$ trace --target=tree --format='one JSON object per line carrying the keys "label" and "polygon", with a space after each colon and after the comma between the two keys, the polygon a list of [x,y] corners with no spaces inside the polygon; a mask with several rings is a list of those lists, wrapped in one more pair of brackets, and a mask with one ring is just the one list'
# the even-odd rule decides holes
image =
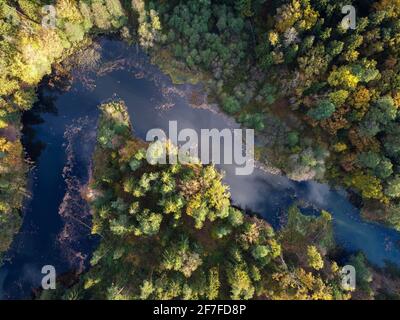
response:
{"label": "tree", "polygon": [[366,88],[362,86],[353,94],[353,106],[357,109],[366,108],[371,99],[371,95],[370,91]]}
{"label": "tree", "polygon": [[239,210],[232,208],[229,209],[229,214],[228,219],[230,223],[233,227],[236,227],[242,225],[244,221],[244,217],[242,212]]}
{"label": "tree", "polygon": [[143,212],[136,215],[136,218],[138,222],[138,226],[135,230],[135,235],[140,235],[142,234],[148,236],[152,236],[158,233],[160,228],[160,227],[163,217],[161,214],[154,213],[149,211],[150,210],[143,210]]}
{"label": "tree", "polygon": [[93,14],[95,25],[98,28],[102,30],[106,30],[110,29],[112,25],[111,22],[112,21],[111,17],[103,0],[95,0],[91,2],[91,7]]}
{"label": "tree", "polygon": [[397,115],[397,108],[394,103],[393,99],[389,96],[379,98],[375,103],[375,108],[370,108],[362,124],[363,133],[370,136],[374,136],[380,132],[383,131],[386,126],[390,125],[390,122],[396,119]]}
{"label": "tree", "polygon": [[221,224],[214,227],[213,230],[212,234],[214,238],[221,239],[226,236],[230,234],[232,231],[230,227],[226,225],[222,224]]}
{"label": "tree", "polygon": [[41,13],[40,8],[41,8],[40,4],[36,1],[26,0],[18,0],[18,5],[22,10],[26,16],[27,16],[34,21],[39,22],[41,19]]}
{"label": "tree", "polygon": [[288,133],[287,138],[287,143],[290,148],[295,147],[299,142],[299,134],[297,132],[293,131],[292,131]]}
{"label": "tree", "polygon": [[310,267],[316,270],[319,270],[323,268],[324,264],[324,262],[322,258],[320,253],[319,253],[317,248],[314,246],[312,245],[307,247],[307,251],[308,263]]}
{"label": "tree", "polygon": [[363,291],[369,293],[371,292],[370,285],[373,279],[370,271],[367,266],[365,256],[361,253],[356,254],[358,255],[354,255],[350,257],[348,264],[352,265],[355,269],[357,271],[356,274],[356,281],[357,287],[358,287]]}
{"label": "tree", "polygon": [[328,119],[335,112],[336,108],[334,104],[328,100],[321,100],[317,105],[317,107],[309,110],[307,113],[308,116],[314,119],[319,121],[321,120]]}
{"label": "tree", "polygon": [[230,285],[231,289],[231,299],[238,300],[240,299],[247,300],[252,298],[255,292],[255,289],[253,285],[249,275],[246,270],[244,264],[236,264],[230,266],[227,271],[228,281]]}
{"label": "tree", "polygon": [[140,288],[140,299],[144,300],[149,298],[154,291],[154,287],[152,281],[146,280],[145,279],[141,287]]}
{"label": "tree", "polygon": [[381,199],[383,195],[382,191],[383,189],[382,185],[379,179],[370,175],[360,173],[356,173],[352,178],[351,176],[351,185],[358,189],[362,194],[363,198]]}
{"label": "tree", "polygon": [[110,221],[110,231],[114,234],[118,236],[122,236],[132,232],[133,228],[129,221],[128,217],[125,215],[120,215],[119,217]]}
{"label": "tree", "polygon": [[341,41],[334,40],[330,42],[328,48],[328,52],[329,54],[332,58],[337,56],[342,52],[344,47],[344,43]]}
{"label": "tree", "polygon": [[0,152],[5,153],[9,152],[13,146],[12,142],[8,141],[6,138],[0,137]]}
{"label": "tree", "polygon": [[212,300],[217,299],[219,296],[220,281],[218,268],[214,267],[209,270],[208,277],[208,289],[206,294],[207,298],[207,299]]}
{"label": "tree", "polygon": [[350,89],[354,89],[357,85],[360,80],[357,76],[353,74],[349,67],[345,66],[342,66],[338,68],[333,70],[330,74],[328,78],[328,82],[331,86],[336,87],[342,87]]}
{"label": "tree", "polygon": [[377,176],[381,179],[386,179],[392,175],[393,173],[393,165],[391,161],[389,159],[385,158],[383,159],[382,159],[377,167],[376,167],[374,172],[375,172]]}
{"label": "tree", "polygon": [[384,119],[379,117],[381,123],[386,124],[388,119],[389,120],[394,120],[397,116],[398,111],[393,99],[391,96],[386,96],[379,98],[376,103],[376,105],[382,113],[382,115],[386,118]]}
{"label": "tree", "polygon": [[244,113],[240,115],[239,120],[242,124],[243,123],[246,127],[255,129],[255,130],[259,131],[263,130],[265,126],[264,121],[265,116],[261,113]]}
{"label": "tree", "polygon": [[339,107],[343,105],[346,101],[349,95],[349,92],[345,90],[339,90],[337,91],[331,92],[329,96],[331,102],[337,107]]}
{"label": "tree", "polygon": [[396,159],[397,163],[399,163],[400,161],[400,127],[396,124],[391,124],[386,127],[385,137],[384,135],[383,143],[386,153],[390,156]]}
{"label": "tree", "polygon": [[237,112],[240,111],[241,107],[240,104],[234,97],[228,96],[223,101],[222,105],[224,110],[229,113],[232,114]]}
{"label": "tree", "polygon": [[366,152],[364,152],[359,155],[359,160],[362,166],[370,169],[374,169],[380,164],[381,160],[380,155],[374,152],[370,151]]}
{"label": "tree", "polygon": [[203,262],[198,252],[192,250],[190,246],[189,240],[184,236],[180,241],[172,245],[164,251],[162,264],[161,265],[164,269],[171,270],[180,271],[188,279],[192,274]]}
{"label": "tree", "polygon": [[269,258],[270,253],[270,249],[268,246],[262,245],[258,245],[253,248],[252,253],[253,257],[263,265],[266,265],[270,260],[270,256]]}
{"label": "tree", "polygon": [[83,40],[85,33],[85,31],[82,25],[66,22],[64,26],[64,29],[69,41],[72,42],[79,42]]}
{"label": "tree", "polygon": [[253,0],[235,0],[235,8],[245,17],[250,17],[254,15],[254,13],[252,9],[252,4]]}
{"label": "tree", "polygon": [[89,30],[93,27],[94,21],[94,16],[91,10],[90,4],[87,3],[81,0],[79,2],[79,10],[81,13],[83,19],[83,23],[82,24],[84,28],[87,32]]}
{"label": "tree", "polygon": [[265,99],[268,104],[272,104],[275,103],[278,92],[278,88],[275,86],[268,83],[263,86],[263,87],[260,91],[260,93]]}
{"label": "tree", "polygon": [[400,198],[400,175],[396,175],[396,176],[389,180],[385,189],[385,194],[392,198]]}

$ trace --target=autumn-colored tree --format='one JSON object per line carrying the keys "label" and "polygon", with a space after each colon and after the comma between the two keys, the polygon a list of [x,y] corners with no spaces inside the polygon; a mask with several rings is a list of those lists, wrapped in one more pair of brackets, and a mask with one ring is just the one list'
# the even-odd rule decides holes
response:
{"label": "autumn-colored tree", "polygon": [[307,251],[308,263],[310,267],[316,270],[319,270],[323,268],[324,264],[323,260],[318,250],[315,246],[308,246]]}

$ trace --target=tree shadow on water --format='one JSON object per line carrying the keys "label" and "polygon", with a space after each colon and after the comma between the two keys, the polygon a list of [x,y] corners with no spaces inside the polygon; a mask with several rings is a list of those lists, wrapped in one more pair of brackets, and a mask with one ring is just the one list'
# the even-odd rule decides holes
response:
{"label": "tree shadow on water", "polygon": [[58,110],[56,106],[56,101],[58,97],[56,94],[53,94],[47,90],[40,88],[38,94],[38,100],[33,106],[30,110],[26,111],[22,116],[23,129],[22,130],[22,143],[27,154],[28,159],[35,162],[41,154],[46,147],[46,143],[38,138],[37,131],[38,126],[42,125],[45,121],[42,116],[45,114],[51,114],[57,116],[58,114]]}

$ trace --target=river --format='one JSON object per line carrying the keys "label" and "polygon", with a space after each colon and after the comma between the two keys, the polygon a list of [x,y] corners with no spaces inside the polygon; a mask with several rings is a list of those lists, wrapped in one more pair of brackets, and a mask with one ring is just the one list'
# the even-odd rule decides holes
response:
{"label": "river", "polygon": [[[44,265],[53,265],[59,275],[73,270],[82,271],[88,264],[90,255],[98,240],[90,234],[90,211],[80,192],[89,179],[92,154],[96,138],[96,125],[99,114],[98,105],[114,96],[126,101],[136,137],[144,139],[149,129],[158,128],[168,131],[168,121],[177,121],[178,129],[191,128],[198,132],[202,129],[240,128],[237,123],[211,106],[193,107],[187,97],[199,88],[188,85],[174,86],[169,78],[155,66],[150,64],[148,58],[138,49],[116,40],[101,39],[101,65],[114,67],[91,76],[92,81],[74,81],[70,90],[63,93],[42,85],[40,92],[40,100],[33,109],[24,115],[23,142],[28,155],[35,162],[29,178],[32,196],[25,203],[23,225],[6,256],[5,264],[0,268],[0,298],[5,299],[28,299],[32,297],[32,290],[40,286],[42,277],[41,270]],[[275,227],[279,227],[287,208],[295,201],[301,201],[314,210],[324,209],[332,214],[335,239],[337,243],[348,251],[362,251],[372,263],[382,266],[386,259],[400,266],[400,233],[386,227],[362,221],[358,209],[351,204],[346,193],[312,181],[295,183],[284,176],[269,174],[259,169],[247,176],[234,175],[234,165],[220,166],[226,173],[225,181],[230,187],[232,201],[235,205],[259,214]]]}

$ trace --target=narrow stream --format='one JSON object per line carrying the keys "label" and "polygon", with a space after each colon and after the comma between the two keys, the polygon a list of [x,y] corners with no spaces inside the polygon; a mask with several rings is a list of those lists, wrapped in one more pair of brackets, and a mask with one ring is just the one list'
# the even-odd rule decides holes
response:
{"label": "narrow stream", "polygon": [[[234,121],[212,108],[194,108],[187,97],[197,88],[187,85],[173,86],[170,79],[149,62],[146,56],[134,47],[130,47],[121,41],[102,39],[101,43],[102,53],[102,65],[118,61],[111,72],[101,72],[94,77],[95,87],[90,88],[81,81],[75,81],[68,92],[58,92],[42,87],[40,101],[33,110],[24,115],[24,143],[28,154],[35,164],[30,176],[32,198],[26,204],[23,226],[7,255],[6,263],[0,269],[0,299],[30,299],[33,289],[39,287],[42,279],[41,268],[45,265],[53,265],[59,274],[74,270],[83,270],[87,264],[91,253],[96,244],[96,237],[90,235],[90,212],[80,193],[89,178],[91,157],[95,143],[96,125],[99,114],[97,105],[113,97],[121,98],[126,102],[136,136],[144,139],[149,129],[160,128],[168,132],[168,122],[174,120],[178,122],[178,129],[191,128],[196,130],[212,128],[222,129],[240,127]],[[400,233],[379,225],[362,221],[356,208],[348,201],[346,193],[312,181],[299,183],[282,176],[268,174],[258,168],[249,176],[234,175],[234,165],[223,166],[219,167],[226,172],[225,182],[230,185],[233,204],[260,214],[275,227],[279,226],[286,210],[294,201],[300,200],[315,209],[324,209],[332,213],[336,241],[348,251],[363,251],[371,262],[381,266],[386,259],[400,265]]]}

